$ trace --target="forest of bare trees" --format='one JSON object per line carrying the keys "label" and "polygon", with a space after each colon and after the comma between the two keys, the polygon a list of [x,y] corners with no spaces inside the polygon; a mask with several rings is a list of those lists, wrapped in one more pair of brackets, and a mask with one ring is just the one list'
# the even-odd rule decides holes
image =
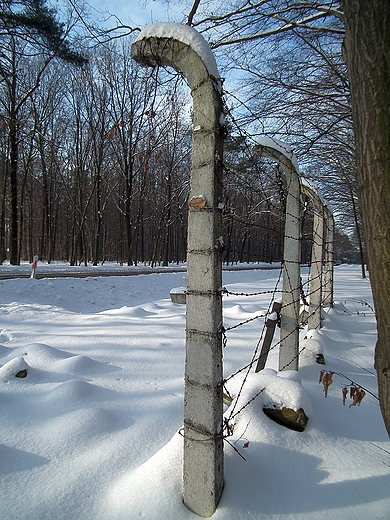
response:
{"label": "forest of bare trees", "polygon": [[[129,57],[134,28],[103,31],[90,24],[85,33],[87,14],[82,19],[84,30],[80,28],[81,6],[71,2],[63,39],[68,55],[72,44],[81,53],[69,56],[56,52],[44,39],[20,29],[3,16],[1,36],[2,62],[0,69],[0,262],[8,259],[15,265],[36,255],[45,260],[68,260],[71,264],[112,260],[129,264],[144,262],[151,264],[186,261],[186,200],[189,188],[191,152],[191,99],[181,76],[142,69]],[[293,145],[305,175],[318,181],[327,199],[337,205],[336,218],[341,230],[340,257],[353,255],[356,246],[363,248],[355,179],[356,171],[346,69],[341,57],[341,23],[332,11],[326,14],[327,28],[321,31],[299,26],[287,32],[268,27],[277,16],[264,15],[268,2],[261,2],[264,12],[258,7],[237,8],[229,15],[209,15],[207,2],[192,5],[192,24],[204,33],[214,47],[220,69],[225,77],[227,135],[225,148],[224,191],[225,202],[224,219],[225,261],[279,261],[281,257],[283,220],[283,187],[278,169],[253,157],[251,151],[257,136],[268,133]],[[250,22],[258,33],[254,39],[248,37],[248,51],[243,55],[240,50]],[[303,244],[302,259],[309,258],[310,244]],[[309,8],[303,6],[292,15],[302,17]],[[302,225],[310,226],[310,210]],[[318,18],[314,13],[306,23],[313,24]]]}
{"label": "forest of bare trees", "polygon": [[[17,263],[22,259],[29,260],[36,254],[49,262],[60,259],[75,263],[111,260],[130,264],[146,261],[151,264],[186,261],[186,203],[189,187],[191,148],[191,117],[187,93],[180,77],[168,77],[161,83],[157,83],[157,74],[140,68],[130,57],[130,38],[124,38],[89,52],[89,63],[81,68],[59,62],[53,63],[20,107],[16,118],[18,151],[17,188]],[[232,140],[226,159],[226,208],[227,261],[265,261],[280,260],[282,216],[277,183],[260,172],[258,167]],[[6,128],[9,114],[4,110],[2,140],[2,214],[3,230],[1,260],[7,259],[10,248],[10,210],[9,135]],[[25,60],[20,54],[15,77],[17,87],[16,100],[32,87],[26,80],[36,81],[36,75],[42,65],[40,58]],[[6,109],[11,102],[4,88],[3,105]]]}
{"label": "forest of bare trees", "polygon": [[[59,14],[44,0],[7,0],[0,3],[0,264],[7,260],[14,266],[37,255],[47,261],[62,259],[72,264],[113,260],[129,264],[182,262],[186,256],[186,201],[189,190],[191,155],[191,102],[187,88],[178,74],[140,69],[130,58],[130,46],[139,29],[103,12],[104,29],[89,14],[83,0],[64,0]],[[382,414],[390,434],[390,362],[388,306],[390,285],[389,256],[389,120],[389,61],[390,5],[388,0],[299,1],[295,0],[230,0],[219,4],[211,0],[168,0],[167,7],[175,7],[175,20],[192,26],[202,34],[214,52],[224,83],[224,98],[226,109],[226,134],[223,181],[225,262],[282,260],[282,240],[284,189],[279,170],[251,153],[257,137],[266,133],[293,146],[302,174],[315,181],[334,211],[340,256],[359,250],[363,277],[366,245],[378,325],[376,360]],[[310,210],[303,203],[302,236],[310,222]],[[310,247],[303,239],[302,260],[308,259]]]}

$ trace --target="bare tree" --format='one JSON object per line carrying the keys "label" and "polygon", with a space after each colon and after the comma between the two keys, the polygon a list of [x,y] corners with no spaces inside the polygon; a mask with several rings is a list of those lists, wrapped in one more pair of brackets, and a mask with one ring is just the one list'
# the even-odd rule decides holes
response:
{"label": "bare tree", "polygon": [[[117,206],[123,218],[124,228],[124,249],[120,259],[126,261],[130,266],[134,261],[138,232],[138,227],[141,223],[139,211],[133,205],[135,194],[138,188],[143,192],[145,185],[142,179],[148,164],[152,150],[151,141],[155,126],[157,86],[154,72],[140,68],[130,57],[130,43],[128,39],[124,39],[117,47],[112,46],[107,62],[105,78],[111,94],[110,109],[111,130],[108,136],[110,143],[112,166],[117,173],[118,183],[114,193],[117,199]],[[138,180],[138,187],[134,186]]]}

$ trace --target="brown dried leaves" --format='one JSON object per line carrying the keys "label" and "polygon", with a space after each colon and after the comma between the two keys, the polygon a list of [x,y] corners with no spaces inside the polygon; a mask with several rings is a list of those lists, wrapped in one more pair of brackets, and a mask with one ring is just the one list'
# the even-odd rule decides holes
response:
{"label": "brown dried leaves", "polygon": [[352,400],[352,402],[349,406],[349,408],[356,405],[360,406],[360,404],[366,393],[363,389],[354,385],[350,385],[350,397]]}
{"label": "brown dried leaves", "polygon": [[325,395],[325,399],[326,398],[328,394],[328,390],[329,386],[333,383],[332,377],[334,373],[335,372],[326,372],[322,370],[321,369],[319,383],[322,383],[323,385]]}
{"label": "brown dried leaves", "polygon": [[[363,389],[354,383],[350,385],[344,386],[342,389],[342,402],[345,407],[347,398],[349,392],[349,398],[353,400],[349,407],[355,406],[359,406],[366,393]],[[319,379],[319,383],[322,383],[324,388],[325,398],[327,397],[328,393],[328,388],[333,382],[332,375],[333,377],[334,372],[328,372],[321,370]]]}

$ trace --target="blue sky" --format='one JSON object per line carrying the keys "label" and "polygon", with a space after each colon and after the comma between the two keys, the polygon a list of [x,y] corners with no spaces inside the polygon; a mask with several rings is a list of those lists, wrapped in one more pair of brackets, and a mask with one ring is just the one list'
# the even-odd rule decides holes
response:
{"label": "blue sky", "polygon": [[88,0],[88,4],[93,8],[103,11],[107,11],[116,16],[125,24],[131,25],[142,26],[155,22],[162,21],[183,21],[183,15],[180,13],[184,6],[178,2],[166,2],[158,0]]}

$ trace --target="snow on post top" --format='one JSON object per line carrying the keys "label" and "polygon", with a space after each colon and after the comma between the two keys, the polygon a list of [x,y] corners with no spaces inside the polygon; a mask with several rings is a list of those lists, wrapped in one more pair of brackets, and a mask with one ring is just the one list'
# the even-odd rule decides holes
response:
{"label": "snow on post top", "polygon": [[323,206],[327,208],[333,214],[328,202],[326,200],[322,195],[317,186],[312,182],[305,178],[301,178],[302,185],[304,185],[308,188],[316,195]]}
{"label": "snow on post top", "polygon": [[301,179],[302,185],[304,185],[313,192],[320,198],[321,198],[320,192],[319,191],[316,185],[312,182],[305,178],[303,178]]}
{"label": "snow on post top", "polygon": [[200,33],[191,27],[190,26],[178,23],[166,22],[161,22],[146,26],[142,30],[134,42],[151,37],[164,38],[171,38],[182,42],[189,46],[199,55],[209,74],[216,79],[220,79],[220,76],[218,72],[215,58],[208,44]]}
{"label": "snow on post top", "polygon": [[278,151],[283,154],[286,158],[290,160],[298,173],[299,173],[298,161],[290,145],[278,140],[268,136],[263,136],[257,139],[257,144],[261,146],[265,146],[273,149]]}

